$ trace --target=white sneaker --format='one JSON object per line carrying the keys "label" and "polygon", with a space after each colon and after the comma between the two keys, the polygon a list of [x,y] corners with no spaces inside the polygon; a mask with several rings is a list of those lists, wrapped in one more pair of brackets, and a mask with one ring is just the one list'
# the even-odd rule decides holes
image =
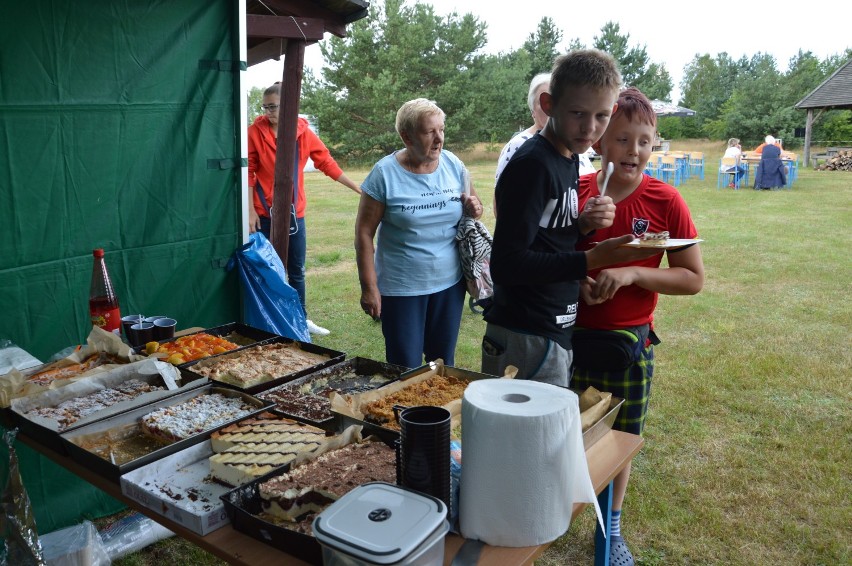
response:
{"label": "white sneaker", "polygon": [[310,320],[306,320],[307,326],[309,333],[323,336],[331,333],[328,329],[318,326],[314,322]]}

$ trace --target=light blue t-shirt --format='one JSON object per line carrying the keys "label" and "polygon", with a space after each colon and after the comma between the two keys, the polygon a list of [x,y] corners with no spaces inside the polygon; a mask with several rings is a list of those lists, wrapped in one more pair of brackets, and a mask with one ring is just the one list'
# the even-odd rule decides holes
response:
{"label": "light blue t-shirt", "polygon": [[398,164],[394,153],[382,158],[374,167],[361,186],[365,193],[386,207],[378,229],[375,261],[378,287],[381,294],[389,296],[411,296],[431,294],[447,289],[459,281],[462,275],[455,236],[462,213],[461,197],[464,187],[465,165],[451,152],[443,150],[436,171],[428,174],[413,174]]}

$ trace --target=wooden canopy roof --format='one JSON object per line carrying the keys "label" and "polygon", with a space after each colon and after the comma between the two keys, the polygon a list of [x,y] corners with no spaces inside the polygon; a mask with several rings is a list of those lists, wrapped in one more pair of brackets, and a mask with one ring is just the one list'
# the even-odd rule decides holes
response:
{"label": "wooden canopy roof", "polygon": [[[340,37],[346,37],[346,25],[368,16],[369,1],[361,0],[247,0],[246,8],[247,64],[251,66],[272,59],[278,60],[284,55],[284,65],[281,88],[281,106],[279,110],[278,139],[274,177],[273,209],[277,211],[289,211],[293,200],[293,184],[295,176],[294,158],[296,153],[296,138],[304,61],[304,50],[306,46],[317,42],[328,32]],[[288,254],[290,213],[272,215],[272,244],[282,261],[286,263]]]}
{"label": "wooden canopy roof", "polygon": [[835,110],[852,109],[852,58],[830,76],[793,107],[807,111],[804,147],[804,161],[806,165],[809,161],[813,124],[825,110]]}
{"label": "wooden canopy roof", "polygon": [[811,109],[815,108],[826,109],[852,109],[852,59],[838,69],[830,76],[794,106],[799,109]]}
{"label": "wooden canopy roof", "polygon": [[246,6],[247,48],[249,66],[271,59],[279,59],[285,52],[288,39],[296,39],[311,44],[321,40],[326,32],[342,37],[346,35],[346,25],[367,16],[368,12],[369,2],[362,0],[248,0]]}

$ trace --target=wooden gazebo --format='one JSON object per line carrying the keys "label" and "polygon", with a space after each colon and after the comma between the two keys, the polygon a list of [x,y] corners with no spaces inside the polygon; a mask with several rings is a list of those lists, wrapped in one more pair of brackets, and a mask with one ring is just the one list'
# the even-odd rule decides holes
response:
{"label": "wooden gazebo", "polygon": [[[368,16],[369,1],[364,0],[248,0],[246,7],[247,52],[248,66],[285,56],[281,90],[282,104],[279,115],[279,132],[276,159],[273,206],[275,210],[289,210],[292,202],[292,191],[287,189],[293,186],[297,127],[304,62],[305,47],[322,39],[326,31],[340,37],[346,37],[346,25]],[[272,243],[279,256],[286,262],[288,247],[290,214],[280,214],[273,217]]]}
{"label": "wooden gazebo", "polygon": [[804,164],[810,163],[810,148],[812,137],[812,127],[814,122],[825,110],[842,109],[852,109],[852,58],[796,104],[794,108],[807,110],[804,147]]}

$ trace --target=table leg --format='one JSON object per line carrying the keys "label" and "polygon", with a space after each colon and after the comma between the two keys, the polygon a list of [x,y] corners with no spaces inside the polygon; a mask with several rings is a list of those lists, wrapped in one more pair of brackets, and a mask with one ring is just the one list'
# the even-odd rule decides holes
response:
{"label": "table leg", "polygon": [[595,551],[594,566],[609,566],[610,546],[610,535],[613,482],[610,482],[606,488],[598,495],[598,503],[600,507],[605,529],[602,530],[599,522],[596,526],[595,537]]}

